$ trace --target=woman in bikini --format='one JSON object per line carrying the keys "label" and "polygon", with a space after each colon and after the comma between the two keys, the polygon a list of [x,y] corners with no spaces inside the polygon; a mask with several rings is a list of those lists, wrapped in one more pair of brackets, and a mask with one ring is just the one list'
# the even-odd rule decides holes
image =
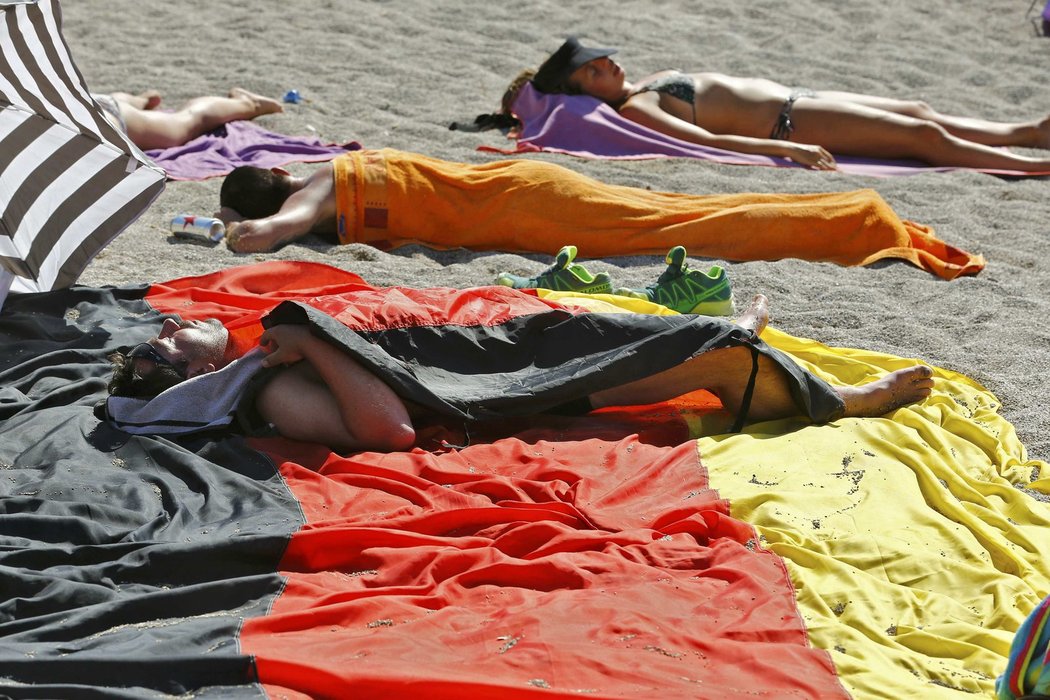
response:
{"label": "woman in bikini", "polygon": [[1026,123],[1002,123],[940,114],[924,103],[845,92],[797,90],[766,79],[740,78],[713,73],[659,72],[635,83],[626,81],[622,68],[609,57],[617,50],[583,46],[572,36],[535,71],[524,71],[511,85],[503,99],[503,113],[511,115],[511,106],[522,86],[529,81],[540,92],[591,95],[614,107],[624,117],[660,132],[690,142],[737,152],[788,158],[801,165],[817,169],[836,169],[834,154],[865,157],[916,159],[932,165],[1035,172],[1050,171],[1050,158],[1020,155],[1000,148],[1006,146],[1050,149],[1050,117]]}
{"label": "woman in bikini", "polygon": [[103,109],[109,121],[128,136],[135,145],[144,150],[169,148],[182,145],[208,131],[234,120],[252,119],[262,115],[283,111],[279,101],[235,87],[230,90],[227,96],[205,96],[191,99],[175,111],[161,110],[161,93],[152,90],[138,94],[119,92],[91,95]]}

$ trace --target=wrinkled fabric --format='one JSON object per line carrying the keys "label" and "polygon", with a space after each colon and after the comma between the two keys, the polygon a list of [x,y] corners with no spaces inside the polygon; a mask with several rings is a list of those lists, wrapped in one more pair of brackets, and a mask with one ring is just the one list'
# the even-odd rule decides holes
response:
{"label": "wrinkled fabric", "polygon": [[[932,398],[877,419],[840,419],[822,427],[798,419],[764,422],[730,436],[711,396],[574,417],[515,418],[465,431],[461,425],[423,425],[427,448],[405,453],[336,455],[322,446],[274,438],[244,440],[225,432],[182,438],[128,436],[93,417],[110,370],[106,354],[154,336],[168,313],[236,319],[263,315],[283,301],[372,290],[356,275],[322,265],[271,261],[145,287],[70,290],[10,297],[0,320],[0,588],[0,693],[17,697],[363,697],[746,698],[989,697],[1006,666],[1014,633],[1050,590],[1050,481],[1045,464],[1029,459],[991,393],[960,374],[937,368]],[[592,312],[647,308],[638,300],[515,293],[512,304],[458,302],[450,306],[364,307],[356,322],[377,330],[392,319],[435,320],[456,311],[488,321],[584,303]],[[766,329],[762,338],[829,382],[858,384],[915,362],[867,351],[831,348]],[[246,343],[258,331],[237,327]]]}
{"label": "wrinkled fabric", "polygon": [[360,148],[357,142],[338,144],[325,143],[316,137],[291,136],[269,131],[247,120],[232,121],[179,146],[147,151],[147,155],[164,170],[169,180],[201,180],[226,175],[238,166],[254,166],[268,169],[294,162],[316,162],[327,161],[347,151]]}
{"label": "wrinkled fabric", "polygon": [[[762,541],[786,562],[812,643],[830,652],[846,688],[857,698],[941,698],[994,697],[995,678],[1006,670],[1013,633],[1050,590],[1050,481],[1045,463],[1030,459],[1011,426],[999,413],[999,401],[987,389],[957,372],[936,368],[932,397],[877,419],[842,419],[829,425],[800,427],[793,421],[776,421],[749,428],[738,436],[703,437],[697,442],[713,486],[731,503],[731,515],[754,525]],[[831,382],[855,384],[915,362],[865,350],[834,348],[768,330],[764,338]]]}
{"label": "wrinkled fabric", "polygon": [[945,279],[978,273],[984,267],[985,259],[949,245],[935,237],[930,228],[900,218],[874,190],[818,194],[761,194],[695,195],[659,192],[605,184],[551,163],[529,160],[502,161],[479,165],[447,162],[397,150],[353,152],[333,161],[337,206],[337,228],[340,241],[391,247],[414,242],[442,248],[464,247],[473,249],[556,253],[568,241],[578,246],[582,255],[595,257],[642,254],[664,255],[672,245],[684,245],[692,255],[727,260],[771,260],[794,258],[863,266],[887,258],[903,259]]}

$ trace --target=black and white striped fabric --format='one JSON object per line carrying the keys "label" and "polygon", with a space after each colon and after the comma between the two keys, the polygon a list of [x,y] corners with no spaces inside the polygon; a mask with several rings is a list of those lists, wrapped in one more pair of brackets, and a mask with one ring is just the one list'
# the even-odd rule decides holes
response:
{"label": "black and white striped fabric", "polygon": [[[130,140],[107,120],[98,104],[93,100],[61,34],[61,11],[58,0],[0,1],[0,220],[0,269],[13,291],[40,291],[72,285],[96,253],[139,216],[163,190],[165,175]],[[0,304],[5,286],[0,278]]]}

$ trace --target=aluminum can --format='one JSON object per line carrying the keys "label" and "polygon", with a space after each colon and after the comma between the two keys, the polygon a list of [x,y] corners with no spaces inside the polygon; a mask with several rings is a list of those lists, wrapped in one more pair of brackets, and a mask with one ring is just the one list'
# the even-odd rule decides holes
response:
{"label": "aluminum can", "polygon": [[220,242],[225,236],[225,226],[220,219],[186,214],[179,214],[171,220],[171,231],[178,238],[201,240]]}

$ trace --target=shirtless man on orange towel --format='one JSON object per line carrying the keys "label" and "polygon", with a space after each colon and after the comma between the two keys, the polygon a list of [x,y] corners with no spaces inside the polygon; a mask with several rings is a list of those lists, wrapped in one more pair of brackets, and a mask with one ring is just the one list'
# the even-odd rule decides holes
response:
{"label": "shirtless man on orange towel", "polygon": [[984,259],[940,242],[926,227],[901,219],[874,190],[816,194],[761,194],[695,195],[659,192],[605,184],[554,164],[537,160],[497,161],[478,165],[455,163],[390,149],[349,152],[305,177],[295,177],[282,169],[237,168],[222,183],[219,217],[228,223],[227,244],[236,252],[266,252],[311,233],[334,237],[340,243],[362,242],[386,248],[413,242],[449,248],[555,253],[567,242],[574,242],[591,257],[637,254],[664,254],[671,245],[684,245],[695,256],[733,260],[774,260],[790,257],[849,265],[865,265],[884,258],[902,258],[946,279],[981,271]]}

